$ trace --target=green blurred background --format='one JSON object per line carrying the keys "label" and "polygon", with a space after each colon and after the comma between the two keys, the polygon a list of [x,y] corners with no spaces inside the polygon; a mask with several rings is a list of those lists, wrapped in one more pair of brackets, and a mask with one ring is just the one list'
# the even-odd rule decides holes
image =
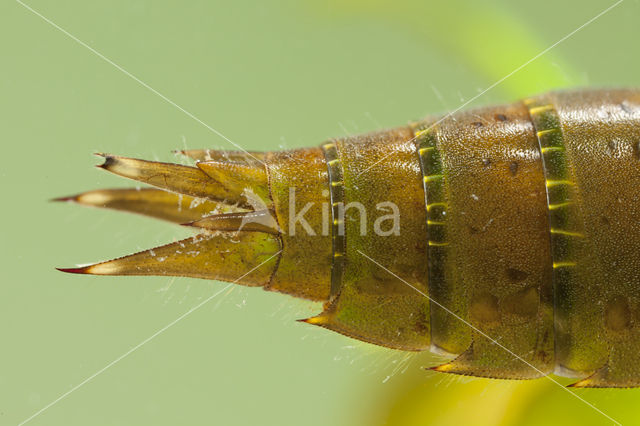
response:
{"label": "green blurred background", "polygon": [[[328,137],[373,130],[456,108],[614,3],[608,0],[570,1],[310,1],[113,1],[105,2],[29,0],[30,6],[248,150],[267,150],[317,145]],[[101,151],[153,159],[173,160],[172,148],[234,147],[16,2],[5,0],[0,5],[0,128],[4,159],[0,167],[2,200],[0,314],[0,425],[20,423],[218,290],[222,283],[194,279],[89,277],[64,275],[53,268],[106,259],[163,243],[187,235],[184,229],[135,216],[47,202],[50,198],[96,188],[133,185],[91,167],[99,162],[90,154]],[[608,424],[608,419],[549,380],[510,382],[444,376],[419,368],[439,361],[433,354],[411,355],[379,348],[293,321],[320,311],[320,307],[256,289],[237,287],[196,311],[31,420],[32,425],[305,425]],[[503,102],[555,88],[595,86],[640,86],[638,47],[640,3],[627,0],[476,100],[473,105]],[[640,424],[640,391],[583,390],[576,393],[623,424]]]}

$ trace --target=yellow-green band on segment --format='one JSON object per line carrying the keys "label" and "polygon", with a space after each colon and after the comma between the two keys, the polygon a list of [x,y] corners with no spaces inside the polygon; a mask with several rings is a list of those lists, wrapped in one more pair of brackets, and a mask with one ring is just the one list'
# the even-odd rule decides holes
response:
{"label": "yellow-green band on segment", "polygon": [[332,221],[332,243],[333,259],[331,273],[331,296],[337,295],[341,287],[342,283],[344,267],[344,257],[346,250],[346,239],[343,231],[344,229],[343,221],[341,218],[344,211],[344,193],[343,170],[335,142],[322,145],[328,170]]}
{"label": "yellow-green band on segment", "polygon": [[529,110],[530,114],[537,114],[551,110],[553,110],[553,106],[549,104],[545,105],[530,108]]}
{"label": "yellow-green band on segment", "polygon": [[551,234],[559,234],[571,237],[582,238],[584,238],[584,234],[577,232],[573,232],[566,230],[551,228],[550,230]]}
{"label": "yellow-green band on segment", "polygon": [[420,148],[418,151],[420,156],[424,155],[427,152],[436,148],[432,147],[426,147],[424,148]]}
{"label": "yellow-green band on segment", "polygon": [[[560,131],[559,129],[555,128],[549,128],[551,129],[546,129],[535,132],[538,137],[543,137],[546,135],[552,134]],[[552,111],[548,109],[544,111],[548,112],[550,111]]]}
{"label": "yellow-green band on segment", "polygon": [[573,267],[577,266],[577,263],[573,262],[554,262],[552,265],[554,269],[561,268],[569,267]]}
{"label": "yellow-green band on segment", "polygon": [[[544,99],[536,99],[525,103],[528,107],[538,142],[544,175],[547,198],[552,264],[552,283],[555,318],[567,318],[572,311],[567,295],[571,293],[579,279],[578,259],[580,258],[577,247],[584,239],[584,234],[580,231],[581,227],[579,206],[574,201],[576,183],[570,169],[570,162],[565,147],[565,143],[559,115],[552,103]],[[556,327],[554,334],[556,356],[561,358],[571,345]]]}
{"label": "yellow-green band on segment", "polygon": [[545,179],[545,184],[547,188],[548,188],[561,185],[573,186],[575,184],[571,181],[567,180],[559,180]]}
{"label": "yellow-green band on segment", "polygon": [[552,104],[540,100],[526,103],[529,107],[529,111],[538,139],[545,179],[545,184],[547,195],[553,261],[561,263],[575,262],[571,247],[573,239],[585,237],[582,233],[569,228],[571,218],[575,207],[572,201],[572,192],[569,188],[576,186],[570,175],[568,167],[569,162],[565,150],[558,114]]}
{"label": "yellow-green band on segment", "polygon": [[441,207],[445,209],[447,208],[447,204],[443,202],[433,202],[435,203],[430,203],[426,205],[427,209],[427,211],[430,211],[431,209]]}
{"label": "yellow-green band on segment", "polygon": [[425,183],[428,183],[433,181],[442,179],[444,177],[440,174],[436,174],[434,175],[428,175],[423,177]]}
{"label": "yellow-green band on segment", "polygon": [[[427,214],[427,261],[428,267],[427,272],[429,296],[432,300],[441,301],[446,300],[448,289],[444,266],[446,262],[448,252],[447,229],[447,203],[445,197],[445,179],[442,161],[437,144],[437,133],[434,125],[426,128],[414,131],[417,150],[423,178],[423,184],[425,199],[425,206]],[[434,318],[439,307],[431,306],[431,332],[432,344],[439,344],[434,339],[440,334],[444,324]]]}
{"label": "yellow-green band on segment", "polygon": [[572,202],[562,202],[564,203],[554,204],[549,204],[548,207],[549,210],[552,210],[564,208],[569,206],[572,205]]}
{"label": "yellow-green band on segment", "polygon": [[432,247],[444,247],[449,245],[449,243],[447,242],[440,242],[428,241],[428,245]]}
{"label": "yellow-green band on segment", "polygon": [[547,147],[541,148],[541,151],[543,154],[551,151],[563,151],[564,149],[564,147],[551,146],[552,147]]}

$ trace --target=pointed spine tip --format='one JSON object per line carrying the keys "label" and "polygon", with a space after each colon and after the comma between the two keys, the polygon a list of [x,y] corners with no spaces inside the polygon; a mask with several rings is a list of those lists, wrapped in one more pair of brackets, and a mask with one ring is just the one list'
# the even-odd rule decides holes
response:
{"label": "pointed spine tip", "polygon": [[313,325],[320,325],[320,326],[324,325],[328,323],[327,318],[322,316],[316,316],[314,317],[308,317],[310,318],[296,320],[297,322],[301,322]]}
{"label": "pointed spine tip", "polygon": [[68,273],[79,274],[102,275],[117,275],[118,269],[113,266],[114,261],[109,261],[105,262],[92,264],[85,266],[81,266],[73,268],[55,268],[62,272]]}
{"label": "pointed spine tip", "polygon": [[53,198],[48,201],[52,202],[77,202],[79,196],[75,195],[74,196],[70,196]]}
{"label": "pointed spine tip", "polygon": [[447,363],[436,366],[430,367],[426,367],[426,369],[438,372],[449,372],[451,369],[451,364]]}
{"label": "pointed spine tip", "polygon": [[[199,235],[205,235],[209,232],[222,231],[226,231],[222,229],[215,230],[211,230],[204,227],[201,224],[202,219],[198,219],[190,222],[185,222],[178,225],[193,229],[195,233],[196,232],[199,232],[198,236]],[[240,230],[235,230],[231,229],[233,230],[227,230],[231,232],[238,231]]]}
{"label": "pointed spine tip", "polygon": [[89,267],[85,267],[67,268],[60,268],[56,267],[55,269],[62,272],[76,274],[89,274]]}

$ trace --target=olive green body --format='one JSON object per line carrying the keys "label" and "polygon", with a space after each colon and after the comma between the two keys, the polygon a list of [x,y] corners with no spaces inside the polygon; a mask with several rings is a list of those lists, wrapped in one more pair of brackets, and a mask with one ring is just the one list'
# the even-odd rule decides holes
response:
{"label": "olive green body", "polygon": [[431,350],[453,356],[452,362],[433,368],[438,371],[496,378],[536,378],[552,372],[580,378],[575,387],[640,387],[640,90],[597,90],[547,94],[504,106],[483,108],[424,120],[397,129],[328,141],[318,148],[262,153],[198,150],[182,152],[196,161],[195,167],[108,156],[101,168],[159,188],[143,190],[99,190],[61,199],[87,205],[130,211],[192,226],[202,231],[196,237],[110,261],[64,271],[105,275],[174,275],[227,280],[325,303],[322,313],[305,321],[367,342],[407,351]]}
{"label": "olive green body", "polygon": [[[340,273],[331,275],[333,281],[325,312],[307,321],[362,340],[403,350],[431,349],[458,356],[438,371],[498,378],[533,378],[552,372],[586,379],[576,386],[638,386],[640,380],[640,91],[618,90],[550,94],[499,107],[484,108],[410,124],[405,128],[331,141],[323,147],[340,179],[327,178],[328,189],[339,194],[334,203],[361,202],[371,213],[378,202],[391,201],[400,208],[400,235],[377,236],[368,221],[367,235],[361,235],[357,211],[346,211],[344,234],[332,255],[340,258]],[[326,263],[327,257],[306,259],[307,265]],[[325,253],[329,237],[315,239]]]}

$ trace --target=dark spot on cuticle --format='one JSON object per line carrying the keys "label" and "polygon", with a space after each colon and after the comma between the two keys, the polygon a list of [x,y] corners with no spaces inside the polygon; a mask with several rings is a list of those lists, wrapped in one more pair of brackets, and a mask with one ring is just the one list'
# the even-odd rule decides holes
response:
{"label": "dark spot on cuticle", "polygon": [[474,122],[472,122],[471,125],[477,128],[479,128],[483,126],[483,123],[482,123],[478,121]]}
{"label": "dark spot on cuticle", "polygon": [[618,295],[609,300],[605,308],[605,325],[608,330],[615,332],[619,332],[630,328],[631,324],[631,312],[628,301],[625,297]]}
{"label": "dark spot on cuticle", "polygon": [[483,166],[488,167],[491,165],[491,160],[487,158],[483,159],[482,158],[482,162]]}
{"label": "dark spot on cuticle", "polygon": [[414,324],[414,330],[419,334],[423,334],[429,331],[429,321],[426,317],[426,316],[419,315],[417,318],[416,322]]}
{"label": "dark spot on cuticle", "polygon": [[500,318],[499,306],[497,297],[488,292],[481,292],[472,296],[469,308],[469,315],[473,322],[481,324],[485,326],[494,326],[499,324]]}
{"label": "dark spot on cuticle", "polygon": [[528,273],[515,268],[507,268],[506,270],[506,274],[509,279],[513,282],[519,282],[525,280],[529,275]]}
{"label": "dark spot on cuticle", "polygon": [[507,116],[503,114],[495,114],[494,117],[496,120],[501,121],[503,122],[508,120]]}
{"label": "dark spot on cuticle", "polygon": [[514,177],[517,173],[519,165],[517,161],[510,162],[509,169],[511,173]]}
{"label": "dark spot on cuticle", "polygon": [[640,140],[638,141],[636,141],[633,145],[633,150],[634,156],[636,159],[640,159]]}
{"label": "dark spot on cuticle", "polygon": [[610,224],[610,220],[605,216],[601,216],[600,221],[602,225],[609,226]]}
{"label": "dark spot on cuticle", "polygon": [[472,225],[469,225],[469,230],[471,234],[476,234],[480,232],[480,229]]}

